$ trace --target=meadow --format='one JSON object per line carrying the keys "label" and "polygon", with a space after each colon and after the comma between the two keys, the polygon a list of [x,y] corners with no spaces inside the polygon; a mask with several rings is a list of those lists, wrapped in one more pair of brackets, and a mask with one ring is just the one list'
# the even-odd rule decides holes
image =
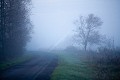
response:
{"label": "meadow", "polygon": [[120,80],[120,76],[119,78],[120,72],[120,56],[119,52],[114,52],[114,55],[111,51],[110,53],[106,52],[102,53],[103,52],[96,53],[98,52],[90,51],[86,52],[82,51],[74,52],[61,51],[57,53],[59,59],[58,60],[58,65],[54,71],[51,77],[51,80]]}

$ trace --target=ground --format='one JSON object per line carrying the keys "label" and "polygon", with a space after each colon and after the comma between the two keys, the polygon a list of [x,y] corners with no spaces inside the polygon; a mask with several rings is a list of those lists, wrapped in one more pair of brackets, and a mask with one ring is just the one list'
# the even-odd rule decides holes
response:
{"label": "ground", "polygon": [[[0,80],[120,80],[119,74],[120,76],[120,72],[119,57],[118,60],[117,57],[113,58],[113,62],[108,58],[108,63],[106,63],[107,57],[104,56],[102,57],[105,57],[105,61],[103,58],[99,59],[101,54],[96,56],[96,52],[94,57],[90,55],[94,55],[93,52],[89,53],[79,52],[74,52],[58,51],[46,52],[37,51],[33,52],[29,52],[33,54],[29,54],[15,60],[5,63],[0,64],[0,71],[2,71],[0,74]],[[116,62],[116,58],[117,60]]]}
{"label": "ground", "polygon": [[51,74],[56,66],[57,66],[57,56],[53,55],[55,54],[44,52],[37,52],[36,56],[34,53],[34,58],[31,58],[31,59],[27,61],[13,66],[2,72],[1,77],[0,75],[0,80],[50,80]]}
{"label": "ground", "polygon": [[84,56],[76,53],[74,53],[68,52],[70,53],[66,52],[59,52],[58,54],[59,58],[58,58],[59,60],[57,68],[55,69],[53,74],[52,75],[51,80],[92,80],[94,79],[93,75],[93,71],[91,67],[89,66],[88,61],[85,61]]}

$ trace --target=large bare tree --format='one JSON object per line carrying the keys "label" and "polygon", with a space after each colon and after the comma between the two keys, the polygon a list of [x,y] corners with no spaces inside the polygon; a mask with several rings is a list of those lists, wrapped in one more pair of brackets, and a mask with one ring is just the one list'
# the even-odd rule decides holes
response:
{"label": "large bare tree", "polygon": [[75,25],[77,26],[76,31],[75,29],[77,36],[74,38],[78,41],[77,42],[83,45],[85,51],[86,51],[88,44],[98,44],[100,41],[100,36],[98,28],[99,30],[99,28],[102,24],[103,23],[100,18],[94,15],[95,14],[90,14],[86,17],[80,16],[78,20],[75,21]]}

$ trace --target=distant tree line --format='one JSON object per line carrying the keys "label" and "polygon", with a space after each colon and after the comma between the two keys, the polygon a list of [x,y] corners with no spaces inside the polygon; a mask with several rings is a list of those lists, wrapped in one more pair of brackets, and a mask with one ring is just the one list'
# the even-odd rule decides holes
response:
{"label": "distant tree line", "polygon": [[30,3],[30,0],[0,0],[0,58],[1,60],[5,60],[5,59],[14,57],[22,55],[25,49],[25,46],[30,37],[30,35],[29,35],[31,31],[32,27],[29,17],[29,12],[30,8],[28,7]]}

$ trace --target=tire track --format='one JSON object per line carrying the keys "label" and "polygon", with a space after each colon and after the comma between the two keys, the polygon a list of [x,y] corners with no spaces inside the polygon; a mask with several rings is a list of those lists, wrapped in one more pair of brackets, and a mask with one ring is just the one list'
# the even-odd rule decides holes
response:
{"label": "tire track", "polygon": [[51,53],[43,53],[45,54],[41,53],[43,54],[39,56],[37,56],[33,59],[28,62],[21,64],[15,66],[10,69],[5,71],[2,76],[2,78],[0,78],[2,80],[48,80],[50,79],[50,75],[51,75],[54,69],[57,65],[57,57]]}

